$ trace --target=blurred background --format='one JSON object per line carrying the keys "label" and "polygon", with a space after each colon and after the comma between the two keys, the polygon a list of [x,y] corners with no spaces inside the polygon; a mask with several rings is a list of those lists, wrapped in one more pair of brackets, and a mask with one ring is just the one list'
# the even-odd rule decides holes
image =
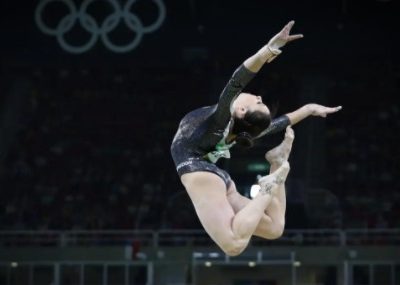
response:
{"label": "blurred background", "polygon": [[[400,86],[399,33],[397,27],[399,6],[396,0],[261,1],[157,0],[37,0],[28,2],[10,1],[2,2],[0,71],[0,284],[56,285],[61,284],[145,284],[320,285],[400,285],[400,190],[399,175],[400,111],[398,101]],[[229,258],[219,251],[204,232],[175,170],[169,149],[180,119],[191,110],[216,103],[220,93],[234,70],[292,19],[297,21],[291,33],[304,33],[304,39],[285,46],[281,55],[259,73],[245,90],[261,95],[267,103],[277,107],[277,116],[313,102],[331,106],[343,105],[343,110],[327,118],[309,118],[294,127],[296,137],[290,160],[292,168],[287,184],[287,209],[286,230],[282,238],[267,242],[256,238],[241,257]],[[247,195],[258,174],[265,175],[269,168],[263,154],[282,140],[283,132],[261,140],[250,150],[232,149],[233,159],[218,162],[231,174],[241,194]]]}

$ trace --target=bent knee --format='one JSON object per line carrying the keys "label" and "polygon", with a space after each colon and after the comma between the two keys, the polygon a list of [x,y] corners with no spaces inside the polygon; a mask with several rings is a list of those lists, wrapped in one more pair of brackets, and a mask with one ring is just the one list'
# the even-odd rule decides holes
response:
{"label": "bent knee", "polygon": [[220,246],[226,255],[231,256],[237,256],[243,252],[247,246],[248,244],[248,240],[238,239],[232,239],[227,242],[224,243]]}
{"label": "bent knee", "polygon": [[283,220],[282,222],[278,222],[273,225],[268,233],[268,239],[277,239],[281,237],[283,235],[285,226],[285,222]]}

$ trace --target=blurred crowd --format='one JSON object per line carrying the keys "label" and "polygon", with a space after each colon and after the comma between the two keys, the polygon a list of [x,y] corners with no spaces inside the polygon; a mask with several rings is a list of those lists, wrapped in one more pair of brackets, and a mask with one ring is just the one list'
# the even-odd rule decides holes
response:
{"label": "blurred crowd", "polygon": [[[4,159],[0,179],[1,196],[0,203],[0,230],[89,229],[187,229],[200,228],[191,203],[179,181],[169,151],[170,144],[180,119],[188,111],[215,101],[218,95],[210,95],[220,89],[222,80],[215,80],[215,73],[207,71],[214,68],[207,66],[196,69],[182,67],[174,69],[122,69],[118,70],[94,69],[35,69],[29,73],[31,89],[18,123],[19,129]],[[361,79],[355,84],[353,75],[348,78],[332,75],[331,97],[339,94],[348,101],[343,102],[344,110],[335,120],[330,120],[326,128],[326,158],[329,168],[327,184],[322,186],[329,190],[329,197],[336,201],[339,213],[331,223],[309,225],[305,220],[289,221],[291,228],[387,228],[400,227],[400,185],[396,177],[400,172],[398,152],[395,147],[399,144],[400,111],[398,105],[391,104],[389,98],[398,91],[399,87],[391,81],[373,81],[373,67],[359,75]],[[284,85],[288,78],[282,77],[272,78],[277,85]]]}
{"label": "blurred crowd", "polygon": [[400,144],[398,132],[400,128],[400,108],[394,99],[399,95],[400,83],[400,72],[387,62],[372,61],[351,80],[340,80],[332,89],[332,95],[342,92],[344,96],[349,98],[345,107],[348,111],[341,114],[333,126],[329,126],[328,130],[329,152],[328,159],[331,190],[340,200],[340,204],[343,215],[343,225],[347,228],[400,228],[400,183],[397,179],[400,169],[400,154],[396,147]]}

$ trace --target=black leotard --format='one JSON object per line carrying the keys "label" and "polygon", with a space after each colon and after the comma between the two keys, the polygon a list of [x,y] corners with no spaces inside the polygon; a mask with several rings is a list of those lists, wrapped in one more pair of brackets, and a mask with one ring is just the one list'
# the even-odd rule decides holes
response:
{"label": "black leotard", "polygon": [[[171,152],[177,171],[180,176],[186,173],[197,171],[205,171],[212,172],[220,176],[228,186],[230,181],[230,177],[228,173],[215,165],[215,162],[221,157],[230,158],[229,148],[236,143],[226,144],[225,140],[229,132],[229,128],[232,121],[231,110],[231,104],[244,88],[256,74],[250,71],[242,64],[234,73],[220,96],[218,104],[197,109],[184,116],[179,125],[171,146]],[[275,133],[284,129],[290,124],[288,117],[284,115],[272,120],[271,125],[256,138],[270,134]]]}

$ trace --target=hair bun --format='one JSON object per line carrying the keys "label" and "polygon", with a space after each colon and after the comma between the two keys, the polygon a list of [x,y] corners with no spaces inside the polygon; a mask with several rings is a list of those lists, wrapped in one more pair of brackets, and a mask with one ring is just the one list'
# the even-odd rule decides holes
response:
{"label": "hair bun", "polygon": [[238,134],[235,139],[236,143],[243,147],[248,148],[252,147],[254,144],[252,136],[248,133],[246,132],[242,132]]}

